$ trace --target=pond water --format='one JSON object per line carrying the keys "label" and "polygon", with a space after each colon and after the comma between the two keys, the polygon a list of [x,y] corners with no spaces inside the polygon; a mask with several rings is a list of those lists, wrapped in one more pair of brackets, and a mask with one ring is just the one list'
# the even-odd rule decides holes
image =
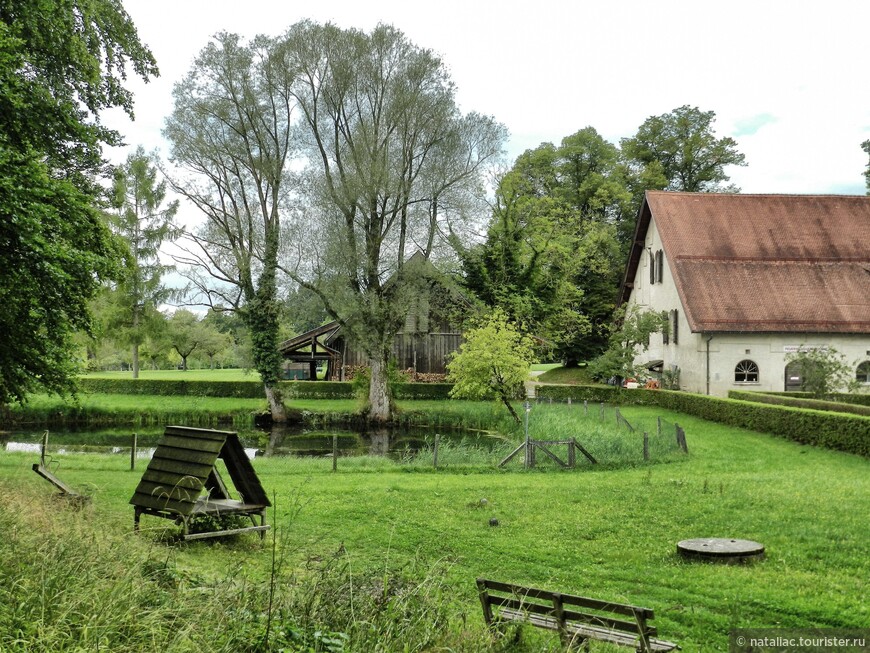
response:
{"label": "pond water", "polygon": [[[352,430],[345,428],[327,428],[315,429],[296,426],[275,426],[271,430],[254,428],[238,429],[239,437],[250,459],[266,456],[316,456],[331,455],[335,437],[339,455],[345,456],[364,455],[380,455],[398,458],[433,444],[436,430],[417,428]],[[47,454],[89,453],[130,455],[133,432],[137,434],[137,457],[150,459],[164,427],[149,427],[124,429],[99,427],[93,428],[49,430]],[[0,451],[22,451],[39,455],[45,429],[12,431],[0,433]],[[462,443],[489,450],[503,441],[501,437],[481,432],[438,429],[441,442]],[[237,430],[232,426],[224,430]]]}

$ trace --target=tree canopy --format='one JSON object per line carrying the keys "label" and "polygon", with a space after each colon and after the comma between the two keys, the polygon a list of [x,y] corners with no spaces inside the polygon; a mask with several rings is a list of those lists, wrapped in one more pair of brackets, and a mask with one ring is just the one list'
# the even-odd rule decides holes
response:
{"label": "tree canopy", "polygon": [[152,54],[140,43],[135,28],[118,0],[72,0],[66,3],[0,2],[0,307],[0,327],[4,335],[0,350],[0,404],[22,399],[37,388],[61,393],[73,390],[73,375],[77,368],[72,335],[90,327],[89,301],[99,289],[101,281],[115,274],[121,251],[111,237],[98,208],[106,202],[98,178],[106,172],[101,146],[119,144],[119,135],[98,123],[99,112],[110,107],[121,107],[132,116],[132,96],[123,84],[129,69],[146,79],[158,73]]}
{"label": "tree canopy", "polygon": [[716,138],[713,128],[716,113],[685,105],[666,114],[649,117],[640,127],[635,136],[621,141],[622,153],[635,168],[635,172],[642,180],[641,186],[647,189],[666,189],[687,192],[713,192],[720,191],[737,192],[737,187],[721,185],[729,180],[724,168],[729,165],[745,166],[745,156],[737,151],[737,143],[730,137]]}
{"label": "tree canopy", "polygon": [[870,140],[868,140],[863,142],[861,146],[864,151],[868,156],[868,163],[864,173],[866,188],[867,186],[867,194],[870,195]]}

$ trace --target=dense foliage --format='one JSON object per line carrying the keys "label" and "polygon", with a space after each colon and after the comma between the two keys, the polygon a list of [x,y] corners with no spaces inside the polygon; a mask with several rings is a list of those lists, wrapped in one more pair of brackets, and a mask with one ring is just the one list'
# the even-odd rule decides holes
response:
{"label": "dense foliage", "polygon": [[146,79],[158,73],[151,53],[140,43],[135,28],[118,0],[74,0],[66,3],[0,2],[0,307],[0,330],[4,335],[0,350],[0,404],[21,399],[39,388],[55,392],[70,392],[76,365],[72,336],[75,331],[89,329],[90,317],[87,306],[103,280],[113,275],[121,252],[116,248],[97,208],[104,199],[98,178],[105,173],[101,146],[119,144],[120,136],[99,124],[100,111],[119,106],[132,116],[132,95],[122,86],[129,70]]}

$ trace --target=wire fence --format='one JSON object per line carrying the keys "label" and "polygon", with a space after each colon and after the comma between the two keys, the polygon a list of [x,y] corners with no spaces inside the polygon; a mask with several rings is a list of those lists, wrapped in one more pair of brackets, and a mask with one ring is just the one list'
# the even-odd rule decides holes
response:
{"label": "wire fence", "polygon": [[[377,470],[398,466],[411,469],[438,468],[503,468],[507,469],[620,467],[677,460],[689,452],[685,432],[677,423],[658,417],[625,416],[618,406],[582,401],[542,399],[534,403],[526,402],[520,412],[523,424],[512,432],[503,434],[475,431],[432,430],[410,436],[407,431],[382,430],[357,433],[340,428],[311,431],[296,435],[240,433],[247,455],[258,466],[291,471],[293,467],[339,471]],[[144,469],[156,445],[157,433],[139,436],[134,433],[123,438],[130,444],[125,446],[112,435],[111,450],[118,461],[131,470]],[[69,444],[50,446],[47,432],[38,444],[30,445],[43,462],[48,448],[55,451],[54,465],[67,456],[60,454],[71,451]],[[83,446],[78,453],[105,453],[107,442],[100,446]]]}

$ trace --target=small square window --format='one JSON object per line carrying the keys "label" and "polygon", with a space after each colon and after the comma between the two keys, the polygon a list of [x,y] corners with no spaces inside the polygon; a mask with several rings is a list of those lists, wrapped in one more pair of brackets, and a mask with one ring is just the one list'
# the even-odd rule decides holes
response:
{"label": "small square window", "polygon": [[750,349],[746,349],[745,351],[745,355],[750,355],[751,351]]}

